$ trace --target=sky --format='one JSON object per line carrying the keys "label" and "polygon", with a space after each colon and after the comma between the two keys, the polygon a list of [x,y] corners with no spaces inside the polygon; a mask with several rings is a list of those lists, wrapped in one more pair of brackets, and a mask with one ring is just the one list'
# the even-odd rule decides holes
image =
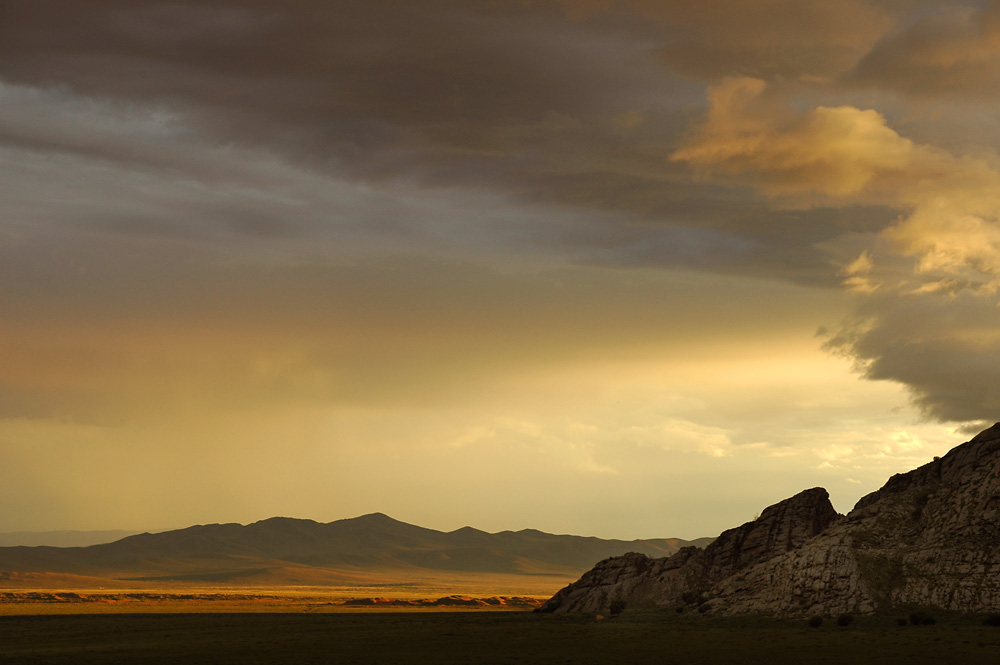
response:
{"label": "sky", "polygon": [[329,521],[377,511],[430,528],[522,529],[627,538],[714,536],[805,488],[825,486],[841,513],[896,474],[931,460],[1000,418],[1000,330],[1000,3],[905,0],[296,0],[278,3],[259,0],[0,0],[0,531],[67,529],[160,529],[287,516]]}

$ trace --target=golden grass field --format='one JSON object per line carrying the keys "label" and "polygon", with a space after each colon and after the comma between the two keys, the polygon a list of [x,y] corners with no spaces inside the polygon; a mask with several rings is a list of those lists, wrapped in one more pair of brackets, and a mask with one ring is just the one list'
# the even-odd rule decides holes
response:
{"label": "golden grass field", "polygon": [[[411,611],[525,610],[541,603],[572,579],[547,575],[427,574],[403,580],[372,575],[358,584],[336,586],[234,585],[197,585],[178,583],[142,584],[120,580],[49,574],[21,574],[0,581],[0,616],[130,613],[284,613]],[[409,601],[415,604],[403,604],[399,601]]]}

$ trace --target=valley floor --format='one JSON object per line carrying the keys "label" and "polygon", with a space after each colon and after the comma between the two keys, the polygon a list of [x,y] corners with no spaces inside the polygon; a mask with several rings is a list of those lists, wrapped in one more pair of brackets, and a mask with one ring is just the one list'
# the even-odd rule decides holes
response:
{"label": "valley floor", "polygon": [[995,663],[1000,661],[1000,628],[984,626],[976,617],[940,617],[934,626],[898,626],[894,617],[861,617],[845,628],[828,621],[814,629],[801,620],[711,618],[663,611],[626,612],[620,616],[597,621],[594,615],[539,615],[528,612],[403,613],[369,612],[321,614],[119,614],[24,616],[0,616],[0,663],[15,665],[40,663],[81,665],[114,662],[217,664],[295,663],[410,664],[502,664],[713,663],[798,663],[833,664]]}

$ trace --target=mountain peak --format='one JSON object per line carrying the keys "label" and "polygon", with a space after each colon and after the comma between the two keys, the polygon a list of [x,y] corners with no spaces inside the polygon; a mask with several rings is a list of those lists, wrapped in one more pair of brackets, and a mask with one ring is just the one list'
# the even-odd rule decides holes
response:
{"label": "mountain peak", "polygon": [[350,522],[360,525],[395,525],[414,526],[396,519],[382,512],[374,512],[351,518],[347,518],[331,522],[328,524],[346,523]]}
{"label": "mountain peak", "polygon": [[977,443],[985,441],[990,441],[1000,439],[1000,421],[992,426],[984,430],[975,436],[969,443]]}
{"label": "mountain peak", "polygon": [[380,520],[387,521],[398,521],[386,514],[381,512],[375,512],[371,513],[365,514],[354,519]]}
{"label": "mountain peak", "polygon": [[298,518],[279,516],[272,517],[257,521],[247,526],[262,525],[297,524],[305,525],[318,524],[315,520],[304,518]]}

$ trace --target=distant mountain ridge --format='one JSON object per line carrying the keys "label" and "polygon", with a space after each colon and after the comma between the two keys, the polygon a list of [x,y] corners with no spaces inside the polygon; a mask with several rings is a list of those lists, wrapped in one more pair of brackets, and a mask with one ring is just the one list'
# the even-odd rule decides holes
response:
{"label": "distant mountain ridge", "polygon": [[224,583],[255,580],[270,583],[314,582],[373,571],[444,571],[530,575],[577,575],[599,560],[634,550],[655,557],[669,556],[685,546],[707,544],[711,538],[688,541],[670,538],[625,541],[566,535],[554,535],[531,529],[489,533],[470,527],[444,532],[404,523],[380,513],[326,523],[278,516],[247,525],[231,524],[198,525],[168,532],[135,534],[113,542],[83,547],[0,547],[0,584],[5,573],[55,573],[143,581],[198,581]]}

